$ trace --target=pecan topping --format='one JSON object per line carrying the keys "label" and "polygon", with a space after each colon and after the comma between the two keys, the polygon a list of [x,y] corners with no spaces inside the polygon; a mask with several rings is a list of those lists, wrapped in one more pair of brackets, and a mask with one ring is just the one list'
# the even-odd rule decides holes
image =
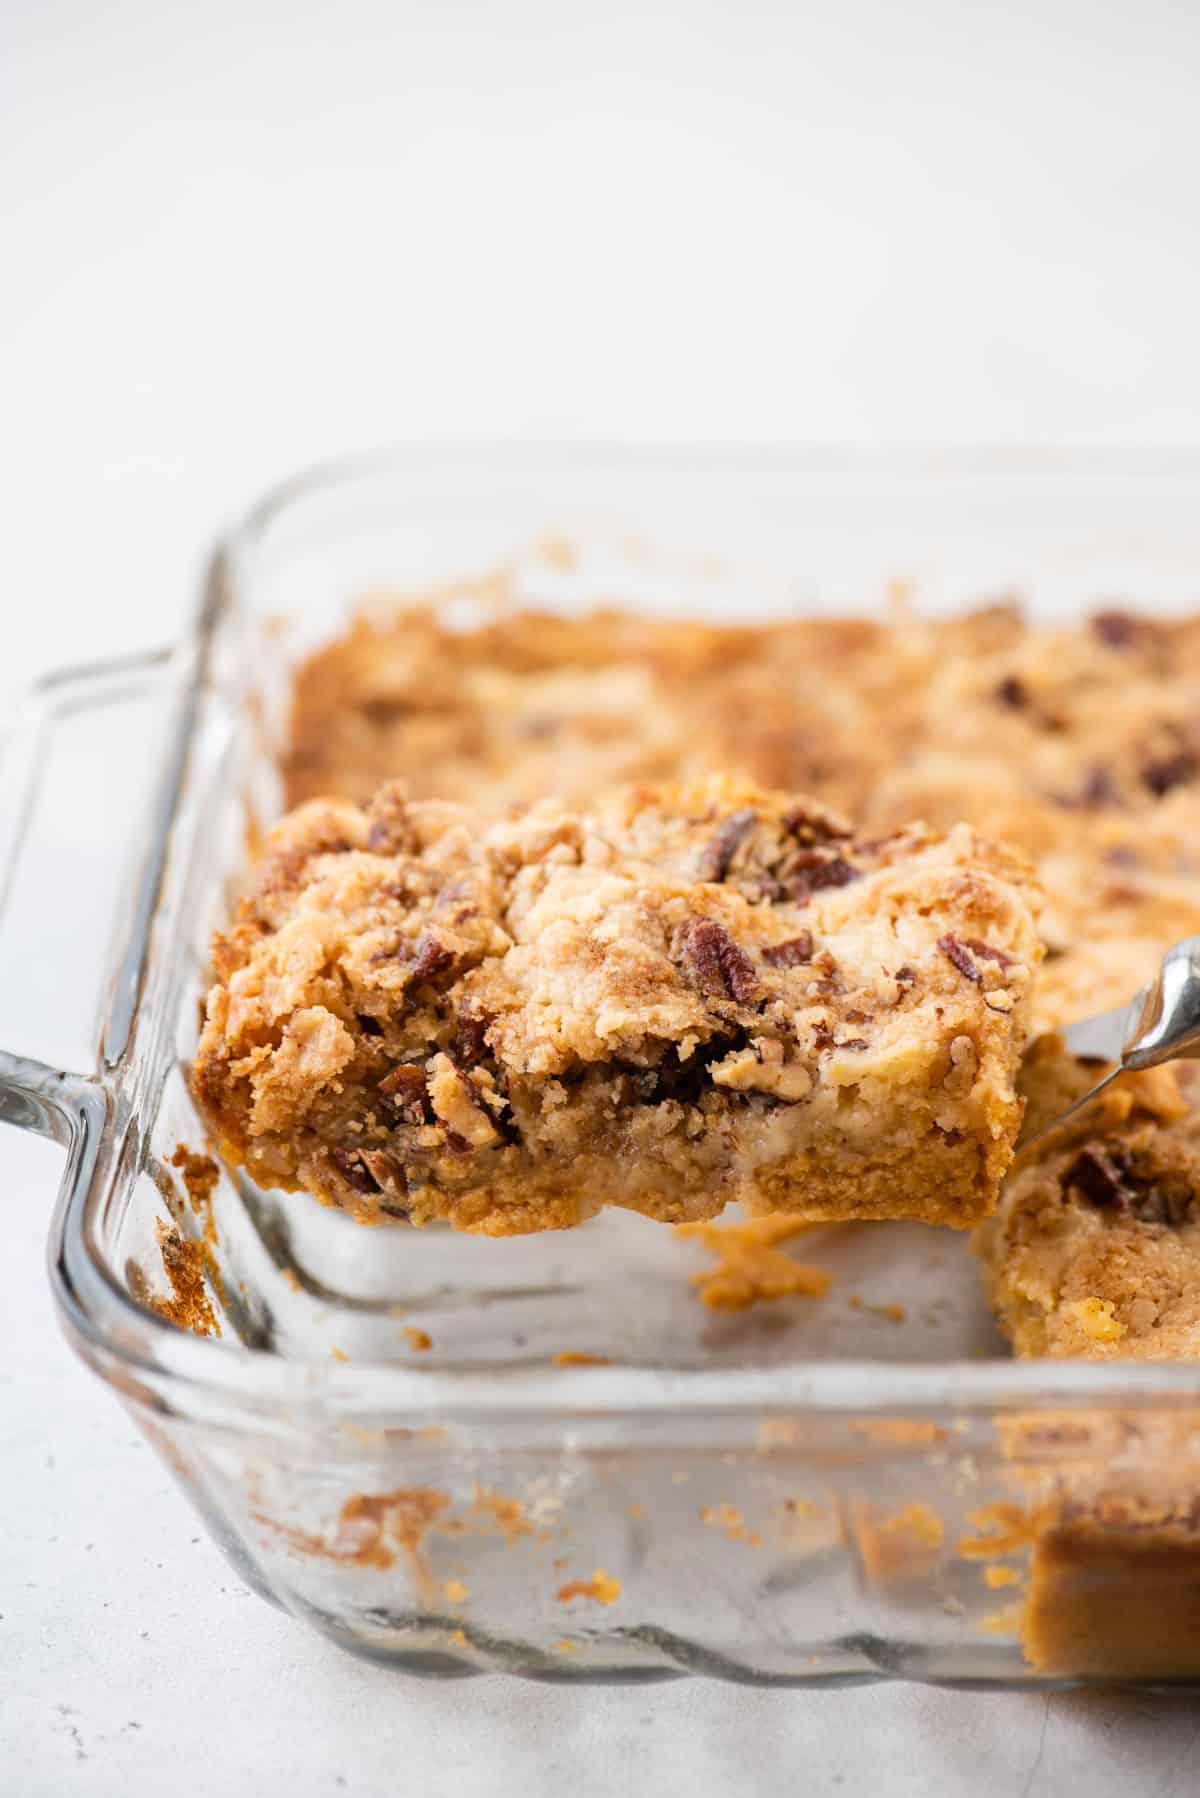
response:
{"label": "pecan topping", "polygon": [[1122,1177],[1124,1171],[1109,1154],[1101,1149],[1084,1149],[1064,1175],[1064,1187],[1076,1189],[1087,1202],[1099,1208],[1116,1205],[1129,1196]]}
{"label": "pecan topping", "polygon": [[396,723],[413,709],[403,696],[369,695],[362,701],[359,708],[364,718],[374,727],[385,728]]}
{"label": "pecan topping", "polygon": [[332,1160],[350,1186],[364,1194],[374,1194],[380,1191],[380,1185],[364,1162],[361,1152],[334,1147],[330,1152]]}
{"label": "pecan topping", "polygon": [[452,1051],[452,1059],[461,1067],[469,1067],[481,1059],[486,1049],[486,1032],[493,1019],[487,1014],[464,1011],[457,1013],[456,1030]]}
{"label": "pecan topping", "polygon": [[844,886],[861,877],[861,872],[839,854],[825,854],[815,850],[806,849],[800,851],[789,860],[786,870],[781,872],[781,880],[787,894],[795,903],[804,903],[816,891],[827,888]]}
{"label": "pecan topping", "polygon": [[857,1038],[846,1039],[835,1045],[843,1050],[864,1051],[869,1047],[867,1039]]}
{"label": "pecan topping", "polygon": [[[407,1193],[407,1181],[402,1167],[386,1152],[378,1150],[362,1150],[361,1159],[382,1190],[396,1189],[401,1193]],[[393,1207],[382,1207],[394,1215],[407,1215],[402,1208],[398,1213]]]}
{"label": "pecan topping", "polygon": [[427,1104],[427,1086],[425,1070],[421,1066],[413,1064],[398,1064],[380,1081],[377,1090],[392,1102],[405,1120],[414,1123],[429,1121],[432,1115]]}
{"label": "pecan topping", "polygon": [[1082,1150],[1063,1177],[1064,1187],[1076,1190],[1086,1202],[1100,1209],[1112,1207],[1122,1215],[1147,1224],[1179,1226],[1192,1217],[1196,1194],[1188,1181],[1165,1174],[1159,1178],[1149,1177],[1138,1171],[1129,1155],[1117,1149],[1110,1151],[1097,1147]]}
{"label": "pecan topping", "polygon": [[707,844],[701,856],[699,877],[701,881],[717,883],[723,881],[737,850],[757,822],[758,814],[751,808],[742,808],[729,815],[720,826],[712,840]]}
{"label": "pecan topping", "polygon": [[1023,681],[1017,675],[1009,675],[1000,680],[995,689],[995,698],[1001,703],[1013,709],[1023,709],[1028,703],[1028,691]]}
{"label": "pecan topping", "polygon": [[1104,859],[1112,865],[1128,869],[1133,869],[1140,866],[1140,857],[1136,848],[1127,844],[1118,844],[1108,849],[1105,853]]}
{"label": "pecan topping", "polygon": [[899,983],[903,985],[910,985],[916,982],[916,974],[914,969],[906,964],[896,970],[892,977]]}
{"label": "pecan topping", "polygon": [[422,931],[417,940],[413,959],[410,969],[410,977],[414,983],[431,980],[452,966],[456,957],[428,932]]}
{"label": "pecan topping", "polygon": [[1006,952],[979,939],[969,938],[963,940],[964,944],[976,957],[996,962],[1002,967],[1006,968],[1013,965],[1013,957]]}
{"label": "pecan topping", "polygon": [[1145,786],[1158,797],[1162,797],[1176,787],[1189,781],[1197,772],[1196,758],[1192,751],[1184,746],[1172,753],[1147,760],[1141,767],[1141,777]]}
{"label": "pecan topping", "polygon": [[714,997],[731,998],[740,1003],[748,1002],[757,992],[759,984],[753,963],[722,926],[709,918],[689,920],[680,931],[680,945],[684,959],[695,983],[705,993]]}
{"label": "pecan topping", "polygon": [[794,937],[777,944],[765,946],[762,959],[771,967],[783,969],[790,968],[807,963],[811,960],[813,952],[813,937],[811,931],[805,930]]}
{"label": "pecan topping", "polygon": [[453,1153],[460,1155],[471,1154],[473,1146],[466,1138],[449,1126],[444,1126],[444,1140],[447,1148]]}
{"label": "pecan topping", "polygon": [[1077,799],[1073,802],[1084,808],[1098,807],[1113,804],[1118,800],[1118,794],[1111,775],[1107,769],[1098,763],[1089,770],[1082,784]]}
{"label": "pecan topping", "polygon": [[937,946],[957,970],[966,978],[976,984],[982,984],[982,977],[978,968],[967,948],[959,938],[952,933],[947,933],[938,939]]}
{"label": "pecan topping", "polygon": [[848,828],[825,812],[818,810],[810,811],[802,807],[796,807],[781,818],[781,828],[801,844],[827,843],[847,838],[851,834]]}
{"label": "pecan topping", "polygon": [[1091,617],[1091,627],[1098,638],[1110,648],[1126,648],[1134,642],[1139,633],[1141,622],[1135,614],[1117,609],[1099,611]]}
{"label": "pecan topping", "polygon": [[706,1092],[713,1090],[710,1069],[713,1062],[723,1059],[731,1050],[745,1047],[745,1033],[739,1030],[732,1036],[716,1036],[699,1045],[686,1060],[681,1060],[676,1044],[669,1044],[656,1065],[648,1069],[634,1068],[630,1070],[632,1083],[638,1097],[656,1104],[671,1100],[684,1105],[698,1105]]}

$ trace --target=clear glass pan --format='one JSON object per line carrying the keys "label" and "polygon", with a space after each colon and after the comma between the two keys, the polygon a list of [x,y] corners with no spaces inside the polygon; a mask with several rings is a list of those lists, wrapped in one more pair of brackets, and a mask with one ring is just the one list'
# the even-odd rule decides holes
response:
{"label": "clear glass pan", "polygon": [[[566,608],[602,600],[715,615],[876,608],[899,577],[933,610],[1017,591],[1035,611],[1064,616],[1101,601],[1181,610],[1200,595],[1200,455],[691,454],[493,450],[397,453],[297,480],[266,501],[218,547],[192,632],[174,649],[42,682],[11,729],[3,763],[0,863],[10,877],[0,950],[8,1038],[24,1052],[0,1054],[0,1117],[58,1138],[68,1155],[49,1251],[54,1291],[68,1336],[146,1429],[244,1579],[349,1648],[413,1672],[448,1675],[500,1669],[543,1679],[657,1678],[692,1672],[784,1685],[889,1677],[996,1684],[1200,1680],[1200,1367],[1011,1362],[989,1322],[965,1241],[914,1225],[821,1232],[810,1254],[836,1276],[830,1294],[713,1318],[687,1283],[702,1257],[658,1226],[614,1213],[572,1233],[492,1242],[434,1229],[363,1230],[303,1199],[262,1193],[223,1174],[212,1201],[192,1202],[172,1154],[205,1147],[183,1074],[192,1049],[209,932],[225,913],[245,862],[247,833],[279,811],[277,756],[293,664],[373,589],[439,588],[449,617],[466,615],[498,565],[523,599]],[[184,1274],[207,1271],[219,1338],[174,1327],[160,1237],[167,1228]]]}

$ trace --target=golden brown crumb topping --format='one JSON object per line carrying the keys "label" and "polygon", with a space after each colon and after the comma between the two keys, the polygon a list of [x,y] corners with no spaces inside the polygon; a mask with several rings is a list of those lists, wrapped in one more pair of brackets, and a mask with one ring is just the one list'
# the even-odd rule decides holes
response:
{"label": "golden brown crumb topping", "polygon": [[944,835],[921,827],[864,838],[818,804],[726,779],[685,788],[626,788],[582,814],[548,801],[495,819],[386,786],[365,812],[347,802],[305,805],[278,825],[233,929],[219,938],[194,1087],[225,1148],[265,1184],[308,1189],[366,1219],[447,1217],[462,1227],[505,1232],[574,1224],[608,1202],[674,1221],[711,1216],[730,1200],[817,1217],[910,1215],[966,1224],[991,1209],[1021,1113],[1013,1086],[1036,959],[1035,892],[1025,863],[962,826]]}

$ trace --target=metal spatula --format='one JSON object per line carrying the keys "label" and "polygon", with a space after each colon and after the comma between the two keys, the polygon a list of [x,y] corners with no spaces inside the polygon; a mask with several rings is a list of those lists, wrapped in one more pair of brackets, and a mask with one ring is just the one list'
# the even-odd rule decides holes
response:
{"label": "metal spatula", "polygon": [[1140,1070],[1176,1059],[1200,1058],[1200,935],[1181,939],[1166,952],[1156,975],[1125,1005],[1073,1024],[1063,1032],[1068,1049],[1077,1056],[1115,1063],[1101,1081],[1037,1135],[1054,1128],[1083,1107],[1123,1071]]}

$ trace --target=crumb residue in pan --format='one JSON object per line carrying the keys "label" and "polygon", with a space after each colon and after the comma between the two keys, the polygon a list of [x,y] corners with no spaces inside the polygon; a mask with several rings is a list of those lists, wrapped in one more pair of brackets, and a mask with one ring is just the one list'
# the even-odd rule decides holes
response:
{"label": "crumb residue in pan", "polygon": [[614,1604],[621,1594],[622,1584],[619,1578],[609,1575],[603,1568],[597,1568],[589,1579],[578,1579],[565,1583],[557,1589],[558,1602],[568,1603],[576,1599],[588,1599],[608,1606]]}
{"label": "crumb residue in pan", "polygon": [[727,1224],[696,1222],[676,1226],[676,1236],[697,1241],[718,1260],[713,1268],[690,1275],[690,1280],[702,1302],[712,1310],[743,1310],[761,1301],[791,1296],[823,1297],[829,1287],[832,1276],[814,1265],[798,1262],[782,1252],[779,1246],[813,1227],[803,1219],[787,1216],[765,1216]]}
{"label": "crumb residue in pan", "polygon": [[208,1154],[196,1153],[180,1142],[168,1160],[169,1164],[180,1170],[193,1211],[202,1221],[206,1241],[214,1245],[217,1239],[213,1209],[213,1199],[220,1177],[220,1170],[216,1161]]}
{"label": "crumb residue in pan", "polygon": [[132,1295],[139,1303],[177,1327],[201,1336],[220,1336],[221,1329],[205,1280],[213,1282],[219,1292],[219,1276],[210,1242],[184,1238],[174,1227],[155,1218],[155,1230],[164,1273],[170,1288],[170,1297],[152,1292],[141,1268],[131,1261],[127,1264],[126,1275]]}

